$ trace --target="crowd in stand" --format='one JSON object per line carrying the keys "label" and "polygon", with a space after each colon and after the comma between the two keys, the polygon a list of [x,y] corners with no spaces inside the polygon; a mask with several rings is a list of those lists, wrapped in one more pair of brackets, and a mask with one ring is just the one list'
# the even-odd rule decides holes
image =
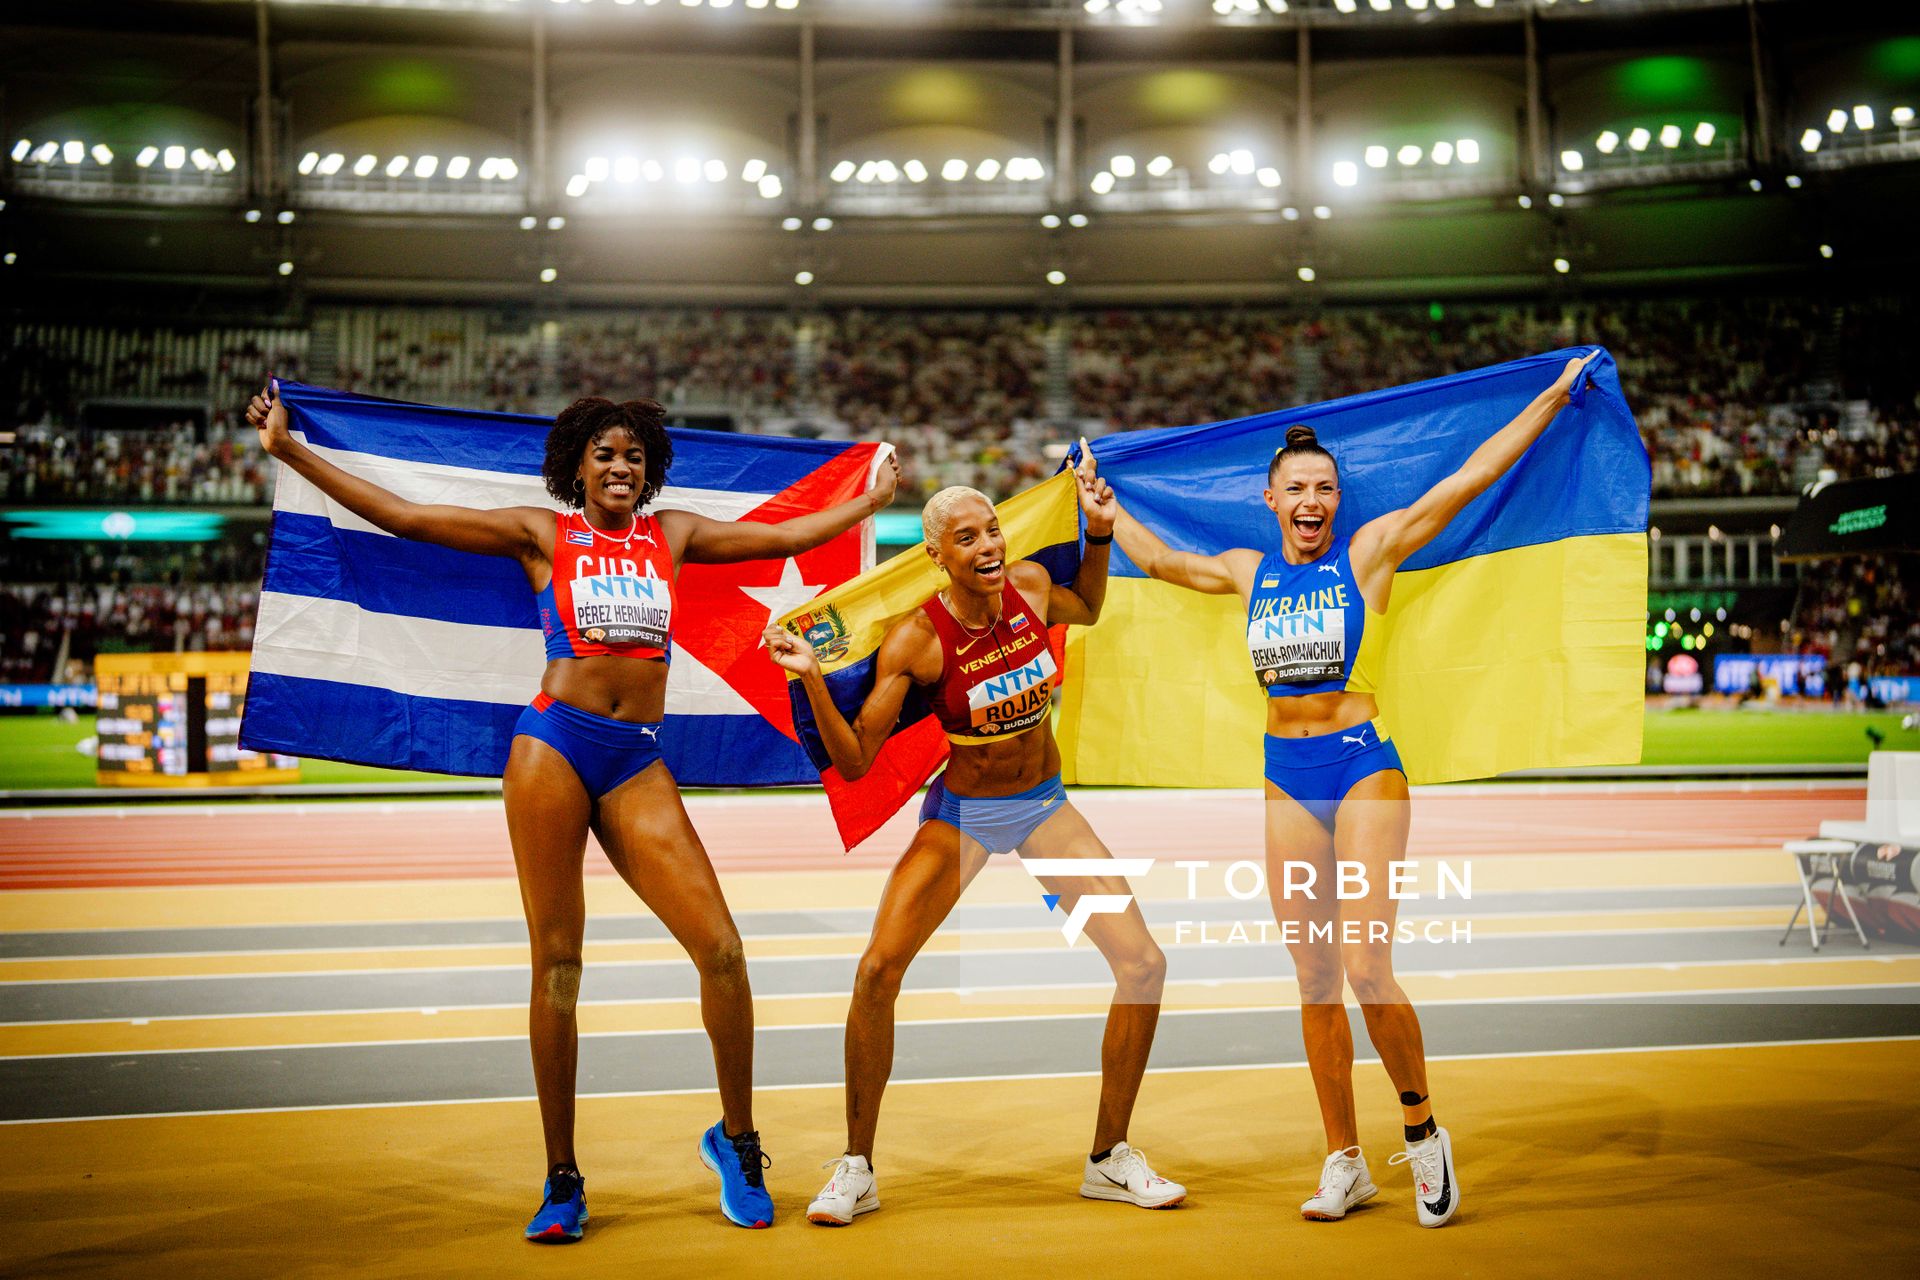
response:
{"label": "crowd in stand", "polygon": [[259,592],[254,584],[116,585],[66,583],[10,585],[0,589],[0,632],[4,632],[4,648],[0,648],[0,683],[39,683],[69,674],[69,668],[103,651],[208,651],[250,648]]}
{"label": "crowd in stand", "polygon": [[1859,556],[1820,561],[1801,575],[1798,609],[1788,636],[1794,651],[1827,657],[1830,671],[1845,673],[1856,684],[1862,675],[1920,672],[1920,556]]}

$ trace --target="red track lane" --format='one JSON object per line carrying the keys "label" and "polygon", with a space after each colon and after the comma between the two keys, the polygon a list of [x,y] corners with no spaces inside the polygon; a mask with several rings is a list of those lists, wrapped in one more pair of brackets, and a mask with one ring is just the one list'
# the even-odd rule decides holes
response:
{"label": "red track lane", "polygon": [[[514,864],[497,802],[453,808],[430,805],[319,805],[298,808],[252,805],[189,812],[157,806],[125,814],[53,813],[0,817],[0,890],[460,878],[512,876]],[[1754,848],[1810,836],[1824,819],[1860,817],[1865,807],[1863,787],[1758,791],[1435,794],[1416,799],[1410,855],[1419,858],[1663,849]],[[888,867],[910,837],[917,805],[911,805],[853,854],[842,855],[824,801],[814,796],[772,799],[692,801],[694,821],[721,872]],[[1257,857],[1261,848],[1261,797],[1252,791],[1208,798],[1094,791],[1079,793],[1074,800],[1117,855],[1225,859]],[[596,846],[588,854],[587,874],[613,874]]]}

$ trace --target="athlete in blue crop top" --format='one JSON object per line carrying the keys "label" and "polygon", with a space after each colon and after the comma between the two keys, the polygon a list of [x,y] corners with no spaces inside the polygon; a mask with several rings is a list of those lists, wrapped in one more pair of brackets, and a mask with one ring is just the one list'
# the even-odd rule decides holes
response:
{"label": "athlete in blue crop top", "polygon": [[287,411],[272,384],[247,410],[265,449],[336,502],[388,533],[520,562],[539,600],[548,658],[539,695],[518,722],[504,776],[505,807],[532,949],[530,1040],[549,1168],[540,1208],[524,1234],[541,1244],[578,1240],[586,1222],[583,1182],[574,1153],[576,1019],[585,913],[582,865],[589,827],[620,874],[686,949],[699,972],[703,1022],[712,1040],[724,1116],[699,1139],[700,1159],[721,1177],[721,1210],[739,1226],[769,1226],[773,1216],[751,1111],[753,1011],[742,947],[713,869],[659,752],[677,566],[790,557],[826,542],[890,503],[899,473],[889,458],[866,496],[779,523],[727,522],[683,511],[643,512],[664,485],[673,452],[661,404],[581,398],[558,416],[547,438],[542,479],[560,512],[548,507],[473,508],[413,503],[339,468],[290,433]]}
{"label": "athlete in blue crop top", "polygon": [[[1114,532],[1125,553],[1149,576],[1208,594],[1237,594],[1246,604],[1247,645],[1255,679],[1267,696],[1266,833],[1269,890],[1298,975],[1305,1045],[1329,1145],[1317,1189],[1301,1208],[1307,1219],[1335,1220],[1376,1193],[1359,1149],[1351,1082],[1352,1039],[1342,991],[1343,976],[1360,1002],[1370,1038],[1401,1097],[1407,1150],[1390,1161],[1412,1165],[1419,1224],[1435,1228],[1452,1218],[1460,1202],[1450,1134],[1433,1121],[1419,1021],[1392,973],[1392,946],[1397,904],[1388,894],[1387,866],[1405,857],[1409,824],[1407,783],[1396,749],[1380,732],[1375,695],[1386,639],[1385,615],[1395,570],[1517,462],[1568,401],[1591,356],[1570,361],[1557,381],[1469,456],[1462,467],[1406,508],[1381,515],[1345,535],[1335,532],[1341,493],[1336,463],[1309,426],[1291,427],[1269,467],[1265,500],[1280,525],[1280,546],[1268,552],[1239,547],[1210,556],[1174,551],[1122,509]],[[1341,903],[1331,892],[1337,860],[1365,866],[1367,894]],[[1288,895],[1284,863],[1309,862],[1318,892]]]}

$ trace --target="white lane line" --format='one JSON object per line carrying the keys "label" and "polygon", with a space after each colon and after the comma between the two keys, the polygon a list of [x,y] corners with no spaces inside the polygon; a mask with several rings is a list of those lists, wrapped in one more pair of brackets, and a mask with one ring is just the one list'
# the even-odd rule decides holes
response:
{"label": "white lane line", "polygon": [[[1653,1046],[1524,1051],[1504,1053],[1430,1054],[1427,1062],[1494,1061],[1541,1058],[1645,1054],[1920,1042],[1916,1034],[1808,1039],[1769,1040]],[[312,1112],[533,1102],[534,1095],[500,1095],[474,1098],[138,1113],[123,1115],[92,1115],[0,1120],[0,1126]],[[1099,1069],[1073,1071],[993,1074],[892,1080],[889,1087],[1038,1080],[1098,1078]],[[1148,1075],[1306,1069],[1305,1061],[1189,1067],[1147,1068]],[[581,1093],[581,1100],[711,1095],[711,1087]],[[822,1081],[756,1088],[759,1095],[787,1090],[844,1089],[843,1081]],[[1355,1056],[1355,1065],[1378,1064],[1377,1057]]]}

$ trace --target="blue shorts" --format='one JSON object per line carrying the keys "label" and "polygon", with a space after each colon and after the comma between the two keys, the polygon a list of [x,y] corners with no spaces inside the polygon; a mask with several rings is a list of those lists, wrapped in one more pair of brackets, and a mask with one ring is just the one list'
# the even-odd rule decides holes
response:
{"label": "blue shorts", "polygon": [[955,795],[946,788],[943,775],[932,782],[920,811],[920,823],[937,820],[950,824],[994,855],[1017,850],[1043,822],[1060,810],[1067,797],[1059,773],[1027,791],[1001,797],[968,797]]}
{"label": "blue shorts", "polygon": [[1381,736],[1376,723],[1368,722],[1353,728],[1313,737],[1281,737],[1269,734],[1265,738],[1265,779],[1302,806],[1327,829],[1332,831],[1339,805],[1355,784],[1374,773],[1390,770],[1404,773],[1402,762],[1392,741]]}
{"label": "blue shorts", "polygon": [[661,758],[659,735],[662,724],[621,721],[587,712],[540,693],[518,719],[513,735],[530,737],[549,744],[565,758],[580,779],[591,799],[596,801]]}

